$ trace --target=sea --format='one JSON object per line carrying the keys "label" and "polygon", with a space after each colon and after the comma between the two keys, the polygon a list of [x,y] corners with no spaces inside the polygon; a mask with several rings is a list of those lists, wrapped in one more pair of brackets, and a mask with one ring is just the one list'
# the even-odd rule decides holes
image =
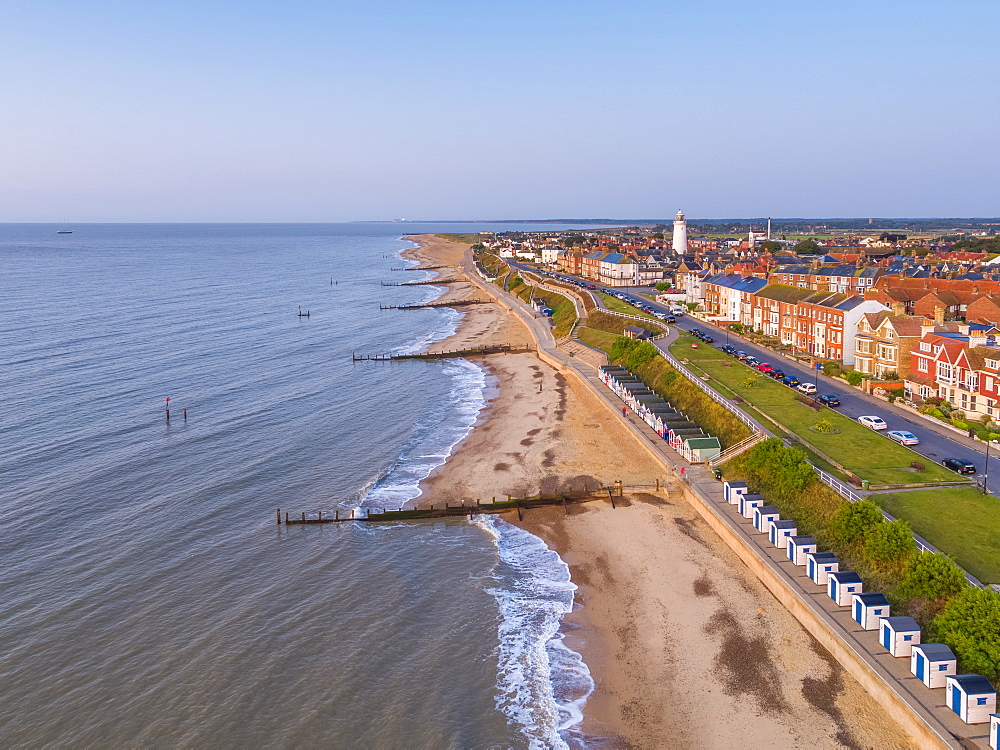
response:
{"label": "sea", "polygon": [[112,748],[575,748],[592,744],[579,725],[593,681],[581,657],[565,645],[562,618],[575,604],[568,566],[535,536],[493,517],[386,525],[283,526],[275,514],[397,506],[418,495],[418,485],[468,433],[489,396],[490,380],[472,361],[352,362],[351,353],[413,352],[454,332],[462,313],[454,310],[379,311],[379,304],[427,302],[445,291],[442,286],[382,287],[380,281],[423,280],[425,272],[400,272],[405,233],[561,229],[560,225],[408,224],[80,224],[61,234],[55,225],[0,225],[0,747]]}

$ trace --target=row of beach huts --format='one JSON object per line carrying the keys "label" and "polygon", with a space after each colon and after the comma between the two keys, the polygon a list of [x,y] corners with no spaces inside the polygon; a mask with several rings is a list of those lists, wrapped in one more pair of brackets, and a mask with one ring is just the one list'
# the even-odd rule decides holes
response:
{"label": "row of beach huts", "polygon": [[600,368],[600,379],[638,416],[645,422],[689,463],[704,463],[718,456],[721,452],[720,439],[708,435],[685,415],[652,391],[644,381],[626,368],[608,365]]}
{"label": "row of beach huts", "polygon": [[878,643],[893,656],[910,658],[910,671],[929,688],[945,688],[945,705],[968,724],[990,723],[990,746],[995,750],[1000,750],[1000,716],[997,712],[997,692],[986,677],[973,674],[957,675],[957,659],[947,645],[921,643],[921,632],[916,620],[907,616],[890,616],[890,604],[882,593],[864,593],[862,580],[856,572],[841,571],[839,561],[833,553],[819,551],[813,536],[799,535],[795,521],[781,519],[778,507],[765,504],[762,495],[749,493],[746,482],[728,480],[723,483],[725,500],[745,518],[751,520],[755,531],[767,535],[770,544],[784,552],[793,564],[804,567],[808,578],[817,585],[825,587],[827,595],[839,606],[850,607],[853,620],[865,630],[878,631]]}

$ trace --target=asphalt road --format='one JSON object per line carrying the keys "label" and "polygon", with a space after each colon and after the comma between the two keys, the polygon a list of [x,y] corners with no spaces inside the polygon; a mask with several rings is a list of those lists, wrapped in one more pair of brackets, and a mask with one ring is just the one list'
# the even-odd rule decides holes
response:
{"label": "asphalt road", "polygon": [[[675,325],[678,329],[688,331],[697,327],[714,338],[713,346],[720,347],[728,343],[764,362],[768,362],[788,375],[794,374],[803,382],[816,382],[818,387],[817,395],[830,394],[838,397],[842,404],[835,410],[853,419],[864,415],[879,416],[888,424],[888,430],[905,430],[913,433],[921,442],[909,448],[928,460],[939,463],[946,458],[955,458],[972,462],[977,467],[977,475],[968,477],[982,483],[986,460],[983,454],[929,428],[918,418],[907,418],[860,397],[856,389],[846,384],[840,385],[837,379],[826,377],[797,362],[755,345],[743,338],[699,320],[685,316],[677,318]],[[598,291],[623,294],[629,301],[662,312],[670,312],[668,307],[636,294],[630,290],[608,289],[597,286]],[[1000,495],[1000,464],[993,464],[1000,456],[994,456],[991,450],[987,488],[992,495]],[[574,277],[558,274],[550,274],[568,281],[575,281]],[[515,264],[530,271],[535,269]]]}

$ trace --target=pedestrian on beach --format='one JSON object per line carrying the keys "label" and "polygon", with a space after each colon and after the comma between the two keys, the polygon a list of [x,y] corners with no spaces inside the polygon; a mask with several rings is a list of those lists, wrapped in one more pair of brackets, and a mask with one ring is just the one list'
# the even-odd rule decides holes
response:
{"label": "pedestrian on beach", "polygon": [[627,408],[623,406],[622,411],[623,416],[627,416]]}

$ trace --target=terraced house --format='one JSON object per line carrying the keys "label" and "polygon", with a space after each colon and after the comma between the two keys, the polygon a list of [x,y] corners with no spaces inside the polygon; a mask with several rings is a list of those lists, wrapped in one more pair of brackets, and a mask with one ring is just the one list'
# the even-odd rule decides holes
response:
{"label": "terraced house", "polygon": [[769,284],[752,296],[749,326],[776,338],[796,351],[819,358],[835,360],[844,365],[854,365],[858,323],[867,314],[880,312],[888,308],[878,302],[854,295],[814,291],[783,284]]}
{"label": "terraced house", "polygon": [[910,373],[911,351],[918,345],[924,334],[935,328],[935,322],[924,317],[905,315],[903,303],[894,302],[891,310],[866,314],[859,320],[855,351],[855,369],[861,373],[873,375],[880,379],[906,378]]}
{"label": "terraced house", "polygon": [[987,325],[967,324],[950,324],[943,330],[926,331],[919,344],[911,353],[910,373],[905,380],[905,387],[909,396],[917,401],[932,396],[938,396],[966,412],[969,419],[977,419],[983,416],[1000,417],[1000,353],[993,328]]}

